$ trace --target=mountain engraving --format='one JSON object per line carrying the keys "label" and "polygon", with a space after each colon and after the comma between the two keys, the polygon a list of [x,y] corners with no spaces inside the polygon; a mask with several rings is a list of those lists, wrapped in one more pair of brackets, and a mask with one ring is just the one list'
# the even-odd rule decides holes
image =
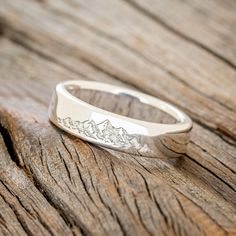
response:
{"label": "mountain engraving", "polygon": [[104,142],[106,144],[111,144],[115,146],[115,147],[129,149],[134,149],[138,151],[143,152],[149,149],[147,145],[147,144],[142,145],[139,141],[137,137],[134,135],[130,135],[124,128],[120,127],[114,127],[108,119],[107,119],[102,122],[97,124],[94,120],[76,121],[73,120],[69,117],[65,118],[61,118],[57,118],[59,124],[63,126],[72,131],[77,131],[79,134],[87,136],[87,137],[95,139],[95,140]]}

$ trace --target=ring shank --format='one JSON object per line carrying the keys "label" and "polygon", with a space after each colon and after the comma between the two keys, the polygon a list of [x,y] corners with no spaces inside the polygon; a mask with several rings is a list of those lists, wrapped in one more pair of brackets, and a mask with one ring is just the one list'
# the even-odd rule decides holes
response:
{"label": "ring shank", "polygon": [[[82,139],[110,148],[134,154],[148,156],[165,155],[178,156],[184,153],[188,139],[188,134],[192,126],[192,121],[188,116],[175,107],[166,102],[143,93],[133,90],[103,83],[91,81],[77,80],[79,81],[68,81],[58,84],[51,102],[49,110],[49,117],[52,122],[64,130]],[[144,121],[116,114],[91,105],[72,95],[71,91],[78,88],[93,90],[110,93],[116,95],[127,95],[136,98],[142,103],[150,105],[167,113],[176,119],[177,123],[173,124],[163,124]]]}

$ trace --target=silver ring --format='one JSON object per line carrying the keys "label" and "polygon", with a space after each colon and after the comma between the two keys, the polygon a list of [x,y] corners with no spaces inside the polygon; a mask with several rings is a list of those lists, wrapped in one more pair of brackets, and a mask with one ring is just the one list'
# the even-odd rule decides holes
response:
{"label": "silver ring", "polygon": [[[55,91],[52,97],[49,109],[49,117],[52,123],[71,134],[89,142],[109,148],[128,153],[138,155],[150,157],[175,157],[183,155],[186,151],[186,146],[189,141],[189,133],[192,127],[192,120],[184,113],[174,106],[168,103],[146,94],[134,90],[99,82],[78,80],[79,81],[68,81],[60,83],[56,86]],[[144,121],[116,114],[102,109],[92,105],[72,95],[72,91],[79,88],[82,89],[99,91],[109,93],[116,95],[127,95],[136,98],[142,103],[150,105],[161,110],[175,118],[176,123],[172,124],[163,124]]]}

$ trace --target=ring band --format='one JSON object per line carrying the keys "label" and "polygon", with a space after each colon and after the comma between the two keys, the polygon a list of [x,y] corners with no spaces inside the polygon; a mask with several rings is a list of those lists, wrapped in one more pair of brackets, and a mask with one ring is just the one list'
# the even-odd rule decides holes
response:
{"label": "ring band", "polygon": [[[186,151],[186,146],[189,141],[189,133],[192,127],[192,120],[184,113],[172,105],[168,103],[151,96],[134,90],[99,82],[78,80],[59,83],[56,87],[52,97],[49,109],[49,117],[52,123],[71,134],[89,142],[109,148],[132,154],[150,157],[175,157],[183,155]],[[79,89],[92,90],[109,93],[116,95],[127,95],[136,98],[142,103],[152,106],[161,110],[175,118],[176,124],[164,124],[144,121],[116,114],[102,109],[92,105],[72,95],[72,90]]]}

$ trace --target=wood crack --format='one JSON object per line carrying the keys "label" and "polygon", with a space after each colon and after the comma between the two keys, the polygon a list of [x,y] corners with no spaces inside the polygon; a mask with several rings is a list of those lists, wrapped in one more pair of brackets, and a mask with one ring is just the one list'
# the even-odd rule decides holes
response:
{"label": "wood crack", "polygon": [[204,230],[201,229],[203,228],[200,228],[199,224],[196,223],[192,218],[193,217],[188,216],[188,215],[185,211],[182,204],[178,198],[176,196],[176,200],[181,210],[181,211],[188,220],[195,226],[196,226],[196,227],[199,231],[200,233],[201,231],[201,234],[206,236],[206,234]]}
{"label": "wood crack", "polygon": [[75,185],[74,181],[72,177],[68,166],[66,162],[58,149],[57,148],[58,154],[61,160],[64,165],[65,169],[67,173],[67,175],[72,185]]}
{"label": "wood crack", "polygon": [[151,199],[153,200],[153,197],[150,189],[148,185],[147,181],[143,175],[140,171],[136,170],[136,172],[140,175],[144,182],[148,195],[150,198]]}
{"label": "wood crack", "polygon": [[[206,210],[201,207],[201,205],[200,205],[184,193],[179,190],[175,185],[170,185],[172,184],[167,183],[167,185],[172,186],[174,189],[176,191],[186,198],[190,201],[195,205],[201,209],[206,215],[208,215],[209,218],[215,222],[213,223],[216,223],[226,234],[226,232],[222,226],[210,215],[209,214]],[[145,170],[148,170],[148,168],[144,166],[141,162],[137,161],[137,159],[134,160],[139,164],[139,166]],[[151,176],[155,176],[156,175],[149,171],[148,171]],[[198,162],[194,162],[197,164],[198,166]],[[185,156],[189,157],[188,155]],[[220,181],[223,182],[224,184],[224,181]],[[200,163],[199,166],[201,166]],[[190,159],[192,160],[191,157]]]}
{"label": "wood crack", "polygon": [[[208,168],[204,166],[200,163],[188,155],[186,154],[187,157],[202,168],[204,169],[211,174],[217,179],[219,180],[227,186],[234,192],[235,192],[235,189],[228,183],[223,179],[215,174],[213,171]],[[221,192],[220,194],[222,195]]]}
{"label": "wood crack", "polygon": [[202,208],[202,206],[198,204],[191,199],[186,196],[180,191],[178,190],[180,189],[175,188],[175,191],[179,193],[181,195],[186,198],[193,203],[203,212],[219,227],[224,233],[224,235],[228,235],[227,231],[223,228],[225,227],[221,227],[223,226],[219,224],[220,223],[216,221],[206,210]]}
{"label": "wood crack", "polygon": [[[0,195],[3,199],[6,204],[8,204],[8,205],[14,213],[18,221],[22,228],[25,232],[27,235],[32,236],[33,236],[33,234],[30,229],[29,229],[27,225],[17,211],[13,205],[12,207],[12,203],[11,205],[6,198],[0,193]],[[2,184],[3,182],[0,179],[0,181]]]}
{"label": "wood crack", "polygon": [[[72,229],[73,225],[76,225],[79,229],[82,235],[90,235],[89,231],[82,226],[76,223],[75,224],[71,224],[70,220],[66,214],[53,202],[44,190],[42,190],[40,183],[38,183],[37,179],[25,169],[20,165],[19,157],[18,156],[16,152],[12,141],[11,136],[6,128],[5,129],[1,123],[0,124],[0,134],[2,134],[3,139],[9,154],[13,162],[16,163],[17,167],[18,167],[23,170],[28,177],[33,181],[34,185],[45,198],[50,205],[56,210],[71,230],[71,234],[76,235],[75,234]],[[20,215],[17,215],[17,214],[14,209],[13,209],[19,222],[22,226],[25,231],[28,235],[32,235],[26,224],[24,222],[20,221]],[[21,203],[16,195],[14,195],[18,200],[22,207],[27,210],[28,213],[30,214],[26,208]],[[50,174],[50,169],[49,169],[47,161],[45,162]],[[51,173],[52,179],[57,183],[52,174]],[[11,193],[12,194],[9,188],[7,188],[10,194]],[[7,187],[4,183],[0,180],[4,185],[6,187]],[[45,225],[45,223],[41,225]],[[41,154],[43,154],[42,151]],[[11,150],[10,152],[8,151]],[[6,199],[5,200],[7,203]]]}
{"label": "wood crack", "polygon": [[148,233],[149,235],[153,235],[153,234],[148,228],[143,220],[140,207],[139,207],[138,203],[137,198],[134,197],[134,201],[138,214],[138,218],[139,216],[140,221],[144,228]]}
{"label": "wood crack", "polygon": [[0,134],[2,134],[2,137],[8,152],[11,158],[17,165],[18,166],[20,166],[20,159],[19,159],[14,147],[11,137],[8,131],[1,123],[0,121]]}
{"label": "wood crack", "polygon": [[92,197],[86,184],[82,176],[81,171],[78,166],[77,164],[76,166],[79,176],[80,179],[84,189],[88,197],[94,205],[97,209],[98,207],[96,203]]}
{"label": "wood crack", "polygon": [[[204,148],[199,145],[195,142],[191,140],[190,139],[190,143],[192,143],[192,144],[197,146],[199,148],[204,152],[211,156],[212,158],[216,160],[221,164],[227,169],[233,173],[234,174],[236,174],[236,171],[229,166],[228,166],[219,159],[218,159],[210,153]],[[235,157],[231,155],[233,158]]]}
{"label": "wood crack", "polygon": [[[166,216],[164,211],[162,209],[159,203],[156,198],[155,196],[154,200],[155,204],[161,215],[167,227],[169,227],[169,224],[167,216]],[[162,230],[163,235],[166,235],[166,233]]]}

